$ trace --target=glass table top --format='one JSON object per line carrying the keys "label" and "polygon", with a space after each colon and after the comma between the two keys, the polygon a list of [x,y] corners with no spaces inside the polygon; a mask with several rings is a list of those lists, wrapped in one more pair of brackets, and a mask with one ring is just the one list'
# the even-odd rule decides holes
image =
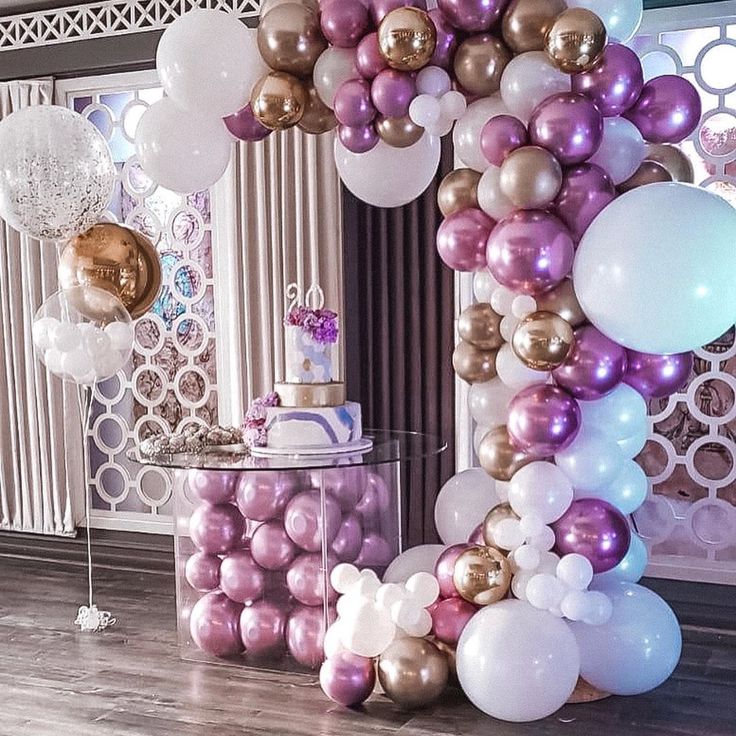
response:
{"label": "glass table top", "polygon": [[128,459],[141,464],[174,469],[230,470],[253,471],[272,470],[276,471],[322,469],[350,466],[366,466],[408,461],[437,455],[447,449],[447,443],[438,436],[413,432],[374,430],[365,430],[363,437],[373,440],[373,447],[367,450],[328,456],[305,455],[261,456],[251,455],[236,445],[232,449],[214,448],[198,453],[163,453],[151,456],[142,455],[138,449],[132,449],[127,452]]}

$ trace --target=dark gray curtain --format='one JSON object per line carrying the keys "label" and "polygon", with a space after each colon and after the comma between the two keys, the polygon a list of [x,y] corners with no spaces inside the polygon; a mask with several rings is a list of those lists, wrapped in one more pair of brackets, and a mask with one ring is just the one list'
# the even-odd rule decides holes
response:
{"label": "dark gray curtain", "polygon": [[344,189],[343,209],[346,312],[343,322],[346,336],[346,379],[349,398],[361,402],[366,427],[424,432],[442,436],[450,446],[441,456],[413,462],[405,469],[403,489],[405,547],[437,540],[433,517],[434,500],[443,482],[454,473],[454,376],[452,368],[454,296],[453,273],[441,263],[436,251],[435,234],[442,217],[436,203],[437,186],[443,174],[451,169],[451,154],[447,145],[437,178],[421,198],[402,208],[383,209],[364,204]]}

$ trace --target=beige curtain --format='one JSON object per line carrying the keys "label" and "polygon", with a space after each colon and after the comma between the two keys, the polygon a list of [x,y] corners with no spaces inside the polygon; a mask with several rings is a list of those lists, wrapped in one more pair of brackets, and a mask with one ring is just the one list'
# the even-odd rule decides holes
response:
{"label": "beige curtain", "polygon": [[213,193],[215,239],[213,244],[215,294],[217,309],[218,388],[221,423],[239,423],[250,400],[271,390],[282,369],[283,352],[282,325],[288,284],[297,282],[305,293],[315,283],[325,292],[325,306],[338,312],[343,319],[342,213],[340,184],[333,157],[334,134],[314,136],[293,129],[272,135],[262,143],[238,144],[230,169]]}
{"label": "beige curtain", "polygon": [[[49,375],[34,354],[31,333],[33,316],[45,298],[57,290],[56,251],[53,243],[41,243],[18,233],[0,220],[0,529],[72,536],[76,532],[70,488],[78,492],[83,488],[80,433],[65,431],[65,427],[79,426],[75,396],[72,389]],[[31,80],[16,82],[0,83],[0,120],[16,110],[30,105],[51,104],[53,95],[53,80]]]}

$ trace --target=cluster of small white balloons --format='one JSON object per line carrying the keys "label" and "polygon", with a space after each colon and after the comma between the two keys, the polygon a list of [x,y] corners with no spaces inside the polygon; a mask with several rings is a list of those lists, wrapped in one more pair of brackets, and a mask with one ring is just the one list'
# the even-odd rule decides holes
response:
{"label": "cluster of small white balloons", "polygon": [[424,128],[429,135],[442,136],[447,135],[452,129],[455,122],[465,113],[467,106],[466,97],[461,93],[452,89],[452,82],[450,77],[444,69],[436,66],[427,66],[417,74],[416,83],[418,94],[412,101],[409,108],[409,116],[414,123]]}
{"label": "cluster of small white balloons", "polygon": [[364,657],[379,657],[398,637],[424,637],[431,632],[432,620],[427,608],[438,599],[439,585],[434,576],[426,572],[419,572],[412,575],[402,584],[381,582],[375,572],[369,569],[360,570],[352,564],[340,563],[332,570],[330,578],[333,588],[341,595],[337,602],[338,617],[326,632],[324,642],[325,655],[329,657],[346,650]]}

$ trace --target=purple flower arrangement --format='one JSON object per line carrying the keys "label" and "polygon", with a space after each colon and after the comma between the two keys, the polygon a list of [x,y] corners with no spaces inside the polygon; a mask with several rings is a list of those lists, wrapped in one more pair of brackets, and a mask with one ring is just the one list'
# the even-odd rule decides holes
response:
{"label": "purple flower arrangement", "polygon": [[265,425],[267,412],[267,408],[280,405],[280,398],[277,393],[272,392],[264,396],[253,400],[246,413],[243,423],[243,440],[246,445],[250,447],[265,447],[267,444],[267,431]]}
{"label": "purple flower arrangement", "polygon": [[286,325],[300,327],[308,333],[314,341],[321,344],[336,343],[338,338],[337,313],[327,309],[313,309],[300,305],[289,312],[285,320]]}

